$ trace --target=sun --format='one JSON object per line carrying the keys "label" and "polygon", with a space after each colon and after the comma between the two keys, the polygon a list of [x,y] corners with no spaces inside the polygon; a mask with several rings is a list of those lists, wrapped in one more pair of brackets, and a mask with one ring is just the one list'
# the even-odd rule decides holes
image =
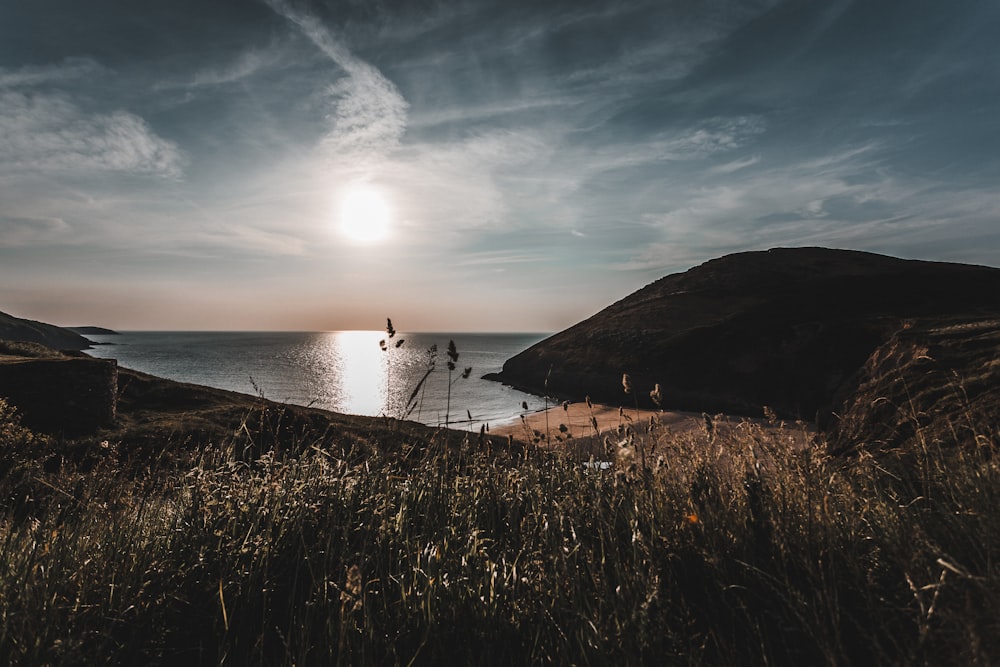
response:
{"label": "sun", "polygon": [[384,193],[374,187],[367,185],[359,185],[351,188],[340,200],[339,213],[339,231],[357,244],[372,244],[384,240],[390,233],[392,213]]}

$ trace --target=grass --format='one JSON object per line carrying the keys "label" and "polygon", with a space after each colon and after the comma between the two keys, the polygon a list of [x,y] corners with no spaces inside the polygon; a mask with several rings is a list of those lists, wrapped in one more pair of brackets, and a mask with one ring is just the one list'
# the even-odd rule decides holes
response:
{"label": "grass", "polygon": [[627,429],[611,469],[599,470],[551,451],[498,448],[450,432],[362,458],[297,433],[279,449],[246,448],[246,439],[276,439],[248,428],[201,450],[195,461],[133,459],[127,442],[60,442],[23,429],[11,408],[0,401],[0,633],[0,663],[17,665],[146,664],[330,665],[335,664],[816,664],[993,664],[1000,661],[1000,471],[992,454],[998,443],[996,429],[981,429],[973,447],[948,447],[925,440],[905,456],[829,458],[822,447],[790,448],[783,434],[749,422],[704,434],[677,436],[660,427],[640,434]]}

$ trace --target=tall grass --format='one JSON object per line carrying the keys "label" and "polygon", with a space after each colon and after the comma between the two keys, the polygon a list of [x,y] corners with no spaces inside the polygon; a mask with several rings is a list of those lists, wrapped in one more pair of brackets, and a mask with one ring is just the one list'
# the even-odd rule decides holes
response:
{"label": "tall grass", "polygon": [[146,469],[128,457],[127,443],[59,443],[30,433],[0,402],[0,490],[7,501],[0,519],[0,660],[4,664],[221,664],[306,665],[349,664],[991,664],[1000,660],[1000,503],[995,431],[981,433],[980,447],[946,451],[927,446],[903,465],[865,455],[849,460],[827,458],[820,447],[790,448],[787,434],[748,422],[704,436],[672,434],[662,427],[628,435],[607,471],[546,450],[504,450],[446,432],[394,455],[375,453],[361,462],[305,439],[247,461],[235,439],[206,448],[195,467]]}

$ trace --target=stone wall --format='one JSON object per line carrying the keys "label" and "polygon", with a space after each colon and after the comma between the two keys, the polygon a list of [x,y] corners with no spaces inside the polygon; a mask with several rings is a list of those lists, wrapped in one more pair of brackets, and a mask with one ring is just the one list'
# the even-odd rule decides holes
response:
{"label": "stone wall", "polygon": [[25,426],[44,433],[75,435],[89,433],[99,428],[113,425],[116,416],[118,371],[116,361],[83,357],[62,357],[37,359],[6,357],[0,359],[0,395],[18,408]]}

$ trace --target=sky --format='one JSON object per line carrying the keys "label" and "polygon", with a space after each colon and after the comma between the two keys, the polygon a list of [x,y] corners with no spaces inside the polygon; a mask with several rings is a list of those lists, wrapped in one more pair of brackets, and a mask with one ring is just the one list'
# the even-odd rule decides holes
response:
{"label": "sky", "polygon": [[[516,0],[87,0],[5,0],[0,5],[0,312],[65,325],[91,324],[121,329],[298,330],[380,329],[389,316],[400,331],[554,331],[569,326],[656,279],[728,253],[782,246],[822,246],[873,251],[901,257],[999,265],[1000,254],[1000,4],[991,0],[669,0],[608,2]],[[360,239],[361,225],[385,225],[377,239]]]}

